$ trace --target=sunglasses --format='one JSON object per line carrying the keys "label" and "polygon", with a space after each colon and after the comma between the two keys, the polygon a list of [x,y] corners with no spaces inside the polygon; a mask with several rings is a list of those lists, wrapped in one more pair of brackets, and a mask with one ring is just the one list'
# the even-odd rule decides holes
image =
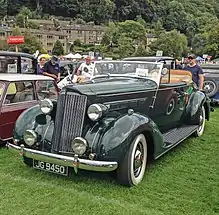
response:
{"label": "sunglasses", "polygon": [[193,60],[195,58],[189,57],[188,58],[189,60]]}

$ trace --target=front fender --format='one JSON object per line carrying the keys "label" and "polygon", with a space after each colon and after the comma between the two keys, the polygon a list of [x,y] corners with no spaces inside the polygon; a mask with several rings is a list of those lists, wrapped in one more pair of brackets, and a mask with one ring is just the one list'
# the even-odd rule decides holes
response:
{"label": "front fender", "polygon": [[[93,152],[99,155],[99,159],[106,160],[110,160],[119,161],[123,158],[130,146],[136,135],[142,133],[146,135],[151,138],[147,139],[148,145],[152,146],[154,153],[161,148],[158,146],[163,144],[163,139],[162,135],[154,122],[148,117],[137,113],[130,114],[126,114],[115,119],[108,123],[108,126],[100,126],[101,124],[104,125],[105,121],[109,122],[109,119],[105,118],[102,122],[95,126],[96,133],[92,134],[93,139],[92,148]],[[90,135],[86,134],[86,138],[89,138]]]}
{"label": "front fender", "polygon": [[40,105],[36,105],[26,110],[20,115],[16,121],[14,129],[14,135],[13,133],[14,139],[16,139],[22,142],[23,140],[23,135],[25,131],[29,129],[33,130],[37,133],[39,137],[39,141],[41,141],[44,137],[45,139],[45,133],[48,129],[48,125],[49,127],[52,121],[53,123],[53,116],[51,115],[45,115],[41,112]]}

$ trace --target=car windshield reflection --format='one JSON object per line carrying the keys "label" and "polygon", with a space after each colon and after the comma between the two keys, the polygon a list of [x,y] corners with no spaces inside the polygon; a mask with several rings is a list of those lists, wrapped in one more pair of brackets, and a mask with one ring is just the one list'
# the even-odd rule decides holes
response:
{"label": "car windshield reflection", "polygon": [[46,98],[51,99],[55,99],[57,96],[58,95],[57,90],[55,86],[53,81],[38,81],[36,87],[37,87],[37,91],[39,100],[42,100]]}
{"label": "car windshield reflection", "polygon": [[119,61],[101,61],[99,62],[95,62],[94,71],[94,76],[107,74],[114,75],[134,76],[141,77],[147,79],[149,79],[155,81],[157,85],[159,85],[161,74],[162,67],[162,63],[151,62],[147,62]]}

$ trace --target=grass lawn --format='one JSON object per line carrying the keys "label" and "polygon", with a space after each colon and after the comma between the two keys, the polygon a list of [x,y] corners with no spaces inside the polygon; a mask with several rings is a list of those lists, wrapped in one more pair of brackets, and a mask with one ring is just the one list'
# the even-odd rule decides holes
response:
{"label": "grass lawn", "polygon": [[205,134],[199,139],[190,138],[173,150],[154,163],[150,165],[142,183],[138,187],[127,188],[117,184],[115,181],[109,179],[105,174],[84,176],[76,176],[72,178],[67,178],[36,170],[26,166],[18,155],[10,152],[3,148],[0,149],[0,215],[68,215],[83,214],[96,215],[100,214],[109,215],[126,214],[173,215],[177,214],[196,215],[212,215],[219,214],[219,108],[212,115],[211,121],[206,124]]}

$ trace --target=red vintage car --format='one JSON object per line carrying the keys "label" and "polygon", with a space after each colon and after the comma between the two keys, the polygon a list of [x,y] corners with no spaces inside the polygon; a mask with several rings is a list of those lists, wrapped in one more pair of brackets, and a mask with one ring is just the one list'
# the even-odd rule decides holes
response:
{"label": "red vintage car", "polygon": [[28,74],[29,75],[19,74],[0,74],[0,142],[3,142],[12,138],[13,134],[13,130],[15,122],[20,114],[25,110],[37,104],[41,100],[47,98],[53,99],[57,97],[59,89],[53,79],[49,77],[45,76]]}

